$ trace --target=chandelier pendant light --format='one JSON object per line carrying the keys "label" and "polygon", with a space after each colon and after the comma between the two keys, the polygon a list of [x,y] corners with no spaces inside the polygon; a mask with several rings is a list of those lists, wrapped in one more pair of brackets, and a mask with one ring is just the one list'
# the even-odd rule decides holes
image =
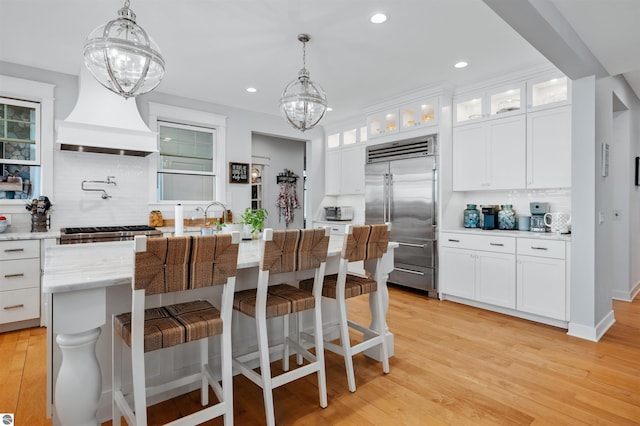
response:
{"label": "chandelier pendant light", "polygon": [[289,83],[284,90],[280,100],[280,109],[282,114],[294,128],[304,131],[312,128],[321,120],[325,113],[327,106],[327,102],[325,93],[321,86],[309,79],[309,72],[306,68],[306,43],[310,40],[310,36],[306,34],[298,34],[298,40],[303,43],[303,68],[299,71],[298,78]]}
{"label": "chandelier pendant light", "polygon": [[126,98],[134,97],[152,90],[161,82],[165,71],[165,63],[158,46],[142,27],[136,24],[136,16],[129,7],[130,1],[126,0],[123,8],[118,11],[118,18],[110,21],[94,30],[88,37],[84,47],[84,56],[85,64],[97,81],[110,90]]}

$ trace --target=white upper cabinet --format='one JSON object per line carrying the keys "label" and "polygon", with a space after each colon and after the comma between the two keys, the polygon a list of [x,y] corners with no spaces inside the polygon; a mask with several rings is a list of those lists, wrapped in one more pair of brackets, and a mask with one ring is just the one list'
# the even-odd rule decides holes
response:
{"label": "white upper cabinet", "polygon": [[421,102],[416,102],[405,105],[399,109],[400,127],[400,131],[412,130],[418,127],[438,124],[438,103],[436,98],[432,98]]}
{"label": "white upper cabinet", "polygon": [[372,138],[385,135],[397,133],[399,131],[398,116],[398,109],[391,109],[383,111],[367,116],[368,130],[368,135]]}
{"label": "white upper cabinet", "polygon": [[439,116],[439,105],[437,96],[403,103],[398,106],[394,106],[370,113],[367,117],[368,132],[370,138],[374,138],[394,134],[401,132],[414,130],[429,126],[434,126],[438,124]]}
{"label": "white upper cabinet", "polygon": [[488,119],[505,117],[506,116],[524,113],[525,97],[525,82],[518,82],[507,85],[496,87],[488,90],[472,93],[454,98],[454,124],[458,125]]}
{"label": "white upper cabinet", "polygon": [[567,77],[561,74],[554,74],[527,81],[528,95],[528,110],[532,111],[569,104],[571,101],[571,82]]}
{"label": "white upper cabinet", "polygon": [[366,152],[366,142],[368,134],[366,126],[355,126],[346,126],[339,131],[332,131],[327,135],[325,155],[325,195],[357,194],[364,193],[364,168]]}
{"label": "white upper cabinet", "polygon": [[527,113],[527,187],[532,189],[547,188],[560,188],[571,187],[571,105],[548,109]]}
{"label": "white upper cabinet", "polygon": [[525,115],[520,115],[455,127],[453,131],[453,191],[512,189],[525,188],[526,128]]}

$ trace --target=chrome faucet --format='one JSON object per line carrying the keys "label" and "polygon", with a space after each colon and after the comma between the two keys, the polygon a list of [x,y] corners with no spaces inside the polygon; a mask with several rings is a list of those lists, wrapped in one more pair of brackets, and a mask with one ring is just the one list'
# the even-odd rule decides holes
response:
{"label": "chrome faucet", "polygon": [[207,223],[207,213],[209,208],[215,205],[220,206],[223,210],[223,218],[225,225],[228,221],[228,216],[226,206],[222,203],[218,201],[215,201],[211,203],[204,209],[204,218],[205,226]]}

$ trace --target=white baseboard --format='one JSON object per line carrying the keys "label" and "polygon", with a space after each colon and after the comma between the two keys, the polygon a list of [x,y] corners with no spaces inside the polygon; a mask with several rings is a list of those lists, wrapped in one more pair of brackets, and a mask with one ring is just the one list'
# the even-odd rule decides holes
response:
{"label": "white baseboard", "polygon": [[640,281],[634,287],[628,291],[616,290],[612,290],[612,299],[617,300],[628,302],[632,302],[636,296],[640,293]]}
{"label": "white baseboard", "polygon": [[568,335],[596,342],[598,342],[601,338],[615,322],[614,310],[612,310],[594,327],[593,327],[571,322],[569,324]]}

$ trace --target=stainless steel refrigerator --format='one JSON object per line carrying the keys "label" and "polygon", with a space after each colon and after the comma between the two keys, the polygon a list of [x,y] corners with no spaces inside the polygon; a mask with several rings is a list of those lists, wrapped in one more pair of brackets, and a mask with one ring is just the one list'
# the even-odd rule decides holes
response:
{"label": "stainless steel refrigerator", "polygon": [[367,162],[365,168],[365,179],[366,199],[365,220],[366,224],[392,222],[390,240],[400,243],[395,252],[395,262],[394,269],[390,274],[388,282],[410,287],[426,291],[430,297],[437,297],[437,255],[436,251],[437,209],[437,134],[405,141],[370,146],[367,150]]}

